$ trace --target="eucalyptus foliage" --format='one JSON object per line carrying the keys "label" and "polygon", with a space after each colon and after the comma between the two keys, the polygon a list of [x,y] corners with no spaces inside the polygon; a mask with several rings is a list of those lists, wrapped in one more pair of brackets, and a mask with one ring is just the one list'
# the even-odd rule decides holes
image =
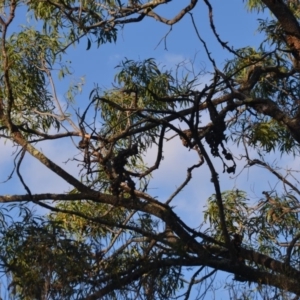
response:
{"label": "eucalyptus foliage", "polygon": [[[12,147],[11,170],[4,169],[8,178],[2,185],[8,185],[15,177],[22,185],[26,194],[1,194],[0,233],[0,271],[4,276],[10,298],[19,299],[197,299],[208,297],[219,277],[215,274],[231,274],[224,287],[234,299],[295,299],[300,297],[300,248],[298,163],[300,136],[300,3],[296,0],[244,0],[245,9],[255,17],[257,13],[265,13],[256,25],[263,38],[258,48],[247,45],[239,49],[222,40],[213,16],[213,5],[207,0],[189,0],[178,8],[176,0],[148,1],[5,0],[0,3],[0,140]],[[112,87],[103,90],[99,81],[90,92],[84,108],[79,100],[84,79],[74,82],[64,89],[66,104],[62,104],[57,92],[58,80],[72,79],[72,70],[68,55],[71,47],[86,43],[86,56],[91,48],[103,47],[118,40],[120,30],[131,23],[135,26],[146,19],[153,19],[171,27],[188,17],[210,65],[197,73],[193,62],[189,69],[184,62],[168,70],[153,58],[137,61],[124,57],[116,67],[116,73]],[[184,174],[178,161],[178,172],[183,180],[168,196],[158,195],[149,187],[156,174],[168,158],[167,143],[176,140],[174,151],[186,151],[182,160],[194,159]],[[60,194],[51,184],[47,193],[38,193],[28,185],[29,178],[22,175],[21,168],[28,155],[55,174],[71,188]],[[183,221],[184,217],[174,203],[191,186],[192,176],[196,179],[200,198],[203,189],[211,185],[213,192],[199,216],[197,227],[191,220]],[[222,65],[217,65],[212,52],[198,29],[204,21],[194,18],[195,7],[206,6],[213,36],[229,55]],[[261,191],[249,189],[244,191],[237,185],[231,190],[224,190],[223,180],[245,178],[258,168],[270,176],[271,183],[260,182]],[[60,155],[47,155],[42,149],[45,141],[58,145],[61,140],[70,142],[72,148],[67,162],[76,162],[76,173],[60,166]],[[19,24],[16,16],[26,12],[27,24]],[[283,168],[282,159],[295,161],[292,168]],[[173,15],[169,19],[161,13],[167,4]],[[147,155],[155,150],[153,165],[147,164]],[[165,178],[160,187],[173,179]]]}

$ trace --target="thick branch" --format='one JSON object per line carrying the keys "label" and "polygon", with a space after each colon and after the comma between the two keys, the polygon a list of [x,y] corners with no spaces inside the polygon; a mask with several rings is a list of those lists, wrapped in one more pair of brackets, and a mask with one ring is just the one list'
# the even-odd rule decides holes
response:
{"label": "thick branch", "polygon": [[300,27],[298,22],[296,18],[292,12],[285,3],[281,0],[261,0],[266,5],[279,21],[285,33],[285,37],[287,45],[291,50],[293,55],[297,61],[296,66],[300,68]]}
{"label": "thick branch", "polygon": [[300,125],[299,118],[291,118],[279,108],[275,102],[269,99],[258,98],[252,99],[254,98],[244,98],[246,99],[241,102],[248,106],[253,108],[258,112],[264,115],[272,117],[275,120],[279,123],[281,123],[285,125],[288,129],[295,140],[299,143],[300,143]]}
{"label": "thick branch", "polygon": [[62,178],[77,189],[82,192],[91,192],[92,190],[83,184],[78,180],[56,164],[35,148],[27,142],[16,128],[15,127],[13,133],[12,131],[12,136],[14,141],[25,149],[34,157],[38,160],[49,169]]}

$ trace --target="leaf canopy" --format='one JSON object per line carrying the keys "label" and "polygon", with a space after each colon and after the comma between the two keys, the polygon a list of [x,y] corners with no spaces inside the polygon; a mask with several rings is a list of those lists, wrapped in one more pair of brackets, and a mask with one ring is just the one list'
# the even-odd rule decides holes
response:
{"label": "leaf canopy", "polygon": [[[9,187],[9,194],[0,191],[0,234],[1,272],[5,275],[10,298],[23,299],[200,299],[205,297],[220,273],[225,272],[232,275],[224,286],[235,299],[292,299],[300,296],[299,243],[299,197],[298,164],[300,136],[300,50],[299,1],[244,0],[246,10],[258,19],[257,26],[262,40],[258,46],[248,45],[236,48],[223,41],[213,11],[216,4],[191,0],[185,4],[170,0],[158,1],[27,1],[6,0],[0,6],[0,139],[13,149],[9,161],[10,171],[3,167],[8,179],[0,185]],[[188,16],[209,66],[198,68],[196,60],[166,67],[153,58],[134,60],[126,57],[117,65],[113,85],[107,89],[97,81],[87,97],[81,93],[84,79],[76,80],[69,62],[72,51],[78,51],[78,60],[108,43],[116,43],[120,33],[124,28],[141,26],[145,20],[155,20],[171,28],[164,38],[165,48],[172,29],[186,21]],[[33,169],[29,175],[22,171],[30,161],[29,157],[55,174],[66,188],[60,193],[58,187],[47,182],[50,191],[41,193],[38,184],[32,185],[31,179],[39,180],[40,174]],[[198,29],[205,23],[197,14],[202,4],[208,9],[208,21],[213,37],[228,54],[228,60],[218,66],[211,48]],[[48,152],[48,144],[69,148],[63,153]],[[20,27],[17,15],[26,10],[28,22]],[[165,167],[169,170],[160,177],[158,192],[152,187]],[[204,192],[211,190],[203,210]],[[85,53],[77,44],[86,41]],[[20,183],[25,193],[18,190],[14,180]],[[226,188],[230,178],[234,178],[231,189]],[[67,161],[62,164],[62,155],[67,155]],[[176,174],[169,171],[175,164]],[[64,80],[72,83],[67,88]],[[189,208],[189,217],[183,210]],[[171,182],[173,191],[167,189]],[[6,163],[4,154],[1,163]]]}

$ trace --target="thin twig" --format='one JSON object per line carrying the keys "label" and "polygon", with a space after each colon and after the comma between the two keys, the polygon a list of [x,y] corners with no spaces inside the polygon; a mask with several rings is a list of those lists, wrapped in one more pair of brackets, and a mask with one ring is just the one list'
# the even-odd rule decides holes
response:
{"label": "thin twig", "polygon": [[188,184],[192,177],[192,172],[194,168],[197,168],[201,166],[204,162],[203,157],[202,159],[199,163],[194,165],[187,169],[187,176],[185,180],[176,190],[169,198],[169,199],[164,203],[169,205],[172,200],[181,192],[184,187]]}

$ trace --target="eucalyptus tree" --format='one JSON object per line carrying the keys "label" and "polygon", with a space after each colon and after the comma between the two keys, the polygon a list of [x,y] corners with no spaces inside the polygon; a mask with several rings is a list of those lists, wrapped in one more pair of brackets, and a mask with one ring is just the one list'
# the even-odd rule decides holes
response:
{"label": "eucalyptus tree", "polygon": [[[264,37],[257,49],[249,46],[239,49],[222,40],[214,21],[212,4],[207,0],[189,0],[170,19],[159,13],[167,4],[172,11],[174,1],[65,1],[35,0],[27,1],[5,0],[0,5],[1,52],[0,87],[0,138],[14,148],[12,160],[14,166],[9,179],[14,175],[20,180],[26,192],[22,194],[1,194],[1,271],[8,276],[10,293],[20,299],[164,299],[191,297],[193,288],[204,287],[213,282],[216,272],[223,271],[233,275],[233,290],[245,285],[247,289],[246,297],[260,293],[264,296],[287,298],[300,297],[299,240],[299,192],[296,164],[292,170],[280,169],[280,165],[270,165],[268,158],[272,152],[298,159],[300,136],[299,76],[300,68],[300,6],[297,0],[249,0],[244,3],[254,17],[257,11],[270,12],[272,17],[258,20],[258,28]],[[114,87],[103,91],[97,87],[90,91],[89,103],[84,110],[72,110],[63,107],[57,95],[54,73],[58,68],[61,77],[69,76],[70,72],[65,61],[70,47],[82,40],[87,41],[87,49],[117,40],[119,30],[128,24],[142,22],[148,17],[171,27],[185,18],[189,18],[211,64],[210,79],[206,85],[199,84],[202,74],[176,72],[162,68],[153,58],[140,61],[125,59],[118,65]],[[169,138],[177,139],[178,147],[186,148],[186,155],[198,155],[196,159],[183,175],[184,181],[165,199],[158,197],[148,188],[155,173],[164,163],[164,149]],[[205,225],[195,228],[183,220],[172,204],[182,191],[189,188],[192,175],[196,171],[210,173],[203,185],[211,184],[215,189],[201,218]],[[219,173],[236,174],[238,163],[252,171],[257,166],[265,168],[284,188],[266,186],[258,203],[249,200],[246,192],[239,188],[229,191],[223,191]],[[50,185],[48,193],[36,193],[29,186],[20,169],[27,153],[73,188],[68,192],[58,193]],[[200,34],[192,12],[201,4],[207,7],[211,30],[219,44],[228,52],[228,59],[222,66],[217,64],[206,42]],[[68,157],[78,162],[77,174],[69,172],[40,150],[45,140],[59,143],[63,139],[72,139],[76,156]],[[12,34],[11,27],[18,23],[17,14],[26,10],[29,18],[38,20],[35,27],[24,26]],[[156,158],[150,167],[143,159],[150,149],[156,149]],[[78,85],[70,86],[68,102],[74,106]],[[47,214],[35,213],[31,204],[46,209]],[[19,208],[19,218],[13,218],[9,210]]]}

